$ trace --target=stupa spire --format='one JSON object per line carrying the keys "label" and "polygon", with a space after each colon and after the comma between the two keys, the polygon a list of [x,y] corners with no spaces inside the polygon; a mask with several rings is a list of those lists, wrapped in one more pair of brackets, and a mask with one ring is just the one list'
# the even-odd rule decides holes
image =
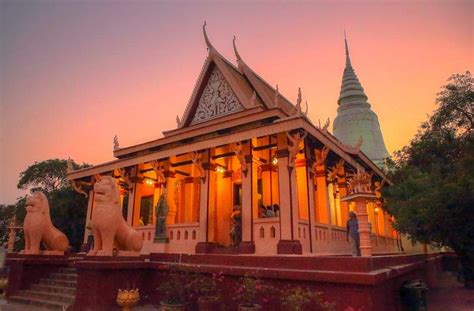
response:
{"label": "stupa spire", "polygon": [[346,32],[344,29],[344,38],[345,44],[346,60],[346,67],[349,66],[351,66],[351,64],[349,50],[347,41]]}
{"label": "stupa spire", "polygon": [[346,33],[344,30],[344,37],[346,60],[338,103],[337,116],[333,123],[333,133],[344,144],[352,146],[356,144],[362,139],[361,150],[377,165],[381,166],[385,163],[383,159],[389,156],[384,141],[377,115],[371,110],[371,106],[368,102],[368,99],[351,63]]}

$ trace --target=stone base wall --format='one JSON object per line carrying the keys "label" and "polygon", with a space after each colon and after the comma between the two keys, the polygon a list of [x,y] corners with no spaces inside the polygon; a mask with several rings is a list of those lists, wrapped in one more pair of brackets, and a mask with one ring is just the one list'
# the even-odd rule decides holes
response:
{"label": "stone base wall", "polygon": [[[434,283],[438,274],[441,270],[441,254],[386,256],[381,256],[366,258],[356,257],[326,256],[316,257],[288,255],[274,256],[260,256],[213,254],[198,254],[194,255],[176,254],[152,254],[148,256],[134,257],[88,257],[72,259],[65,257],[61,259],[25,258],[7,258],[7,264],[15,274],[11,279],[9,292],[37,281],[41,276],[66,265],[76,268],[78,273],[77,293],[73,310],[89,311],[120,310],[115,301],[118,289],[129,289],[139,287],[141,295],[141,304],[150,304],[158,305],[163,296],[157,289],[163,280],[167,280],[171,266],[183,266],[192,273],[207,274],[221,272],[225,277],[222,285],[223,303],[228,307],[237,306],[238,302],[234,300],[239,278],[247,274],[255,275],[274,288],[282,288],[286,286],[306,286],[315,291],[323,292],[323,300],[337,303],[336,310],[343,310],[348,306],[365,310],[400,310],[400,304],[398,291],[405,280],[422,279],[429,285]],[[276,293],[263,307],[264,310],[285,310],[279,306]],[[43,265],[47,261],[51,262],[47,265]]]}

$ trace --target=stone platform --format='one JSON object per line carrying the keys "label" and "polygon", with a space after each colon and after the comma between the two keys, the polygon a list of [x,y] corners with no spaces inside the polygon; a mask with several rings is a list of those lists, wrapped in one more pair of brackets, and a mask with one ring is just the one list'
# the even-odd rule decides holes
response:
{"label": "stone platform", "polygon": [[[115,302],[117,290],[138,287],[141,293],[141,304],[158,305],[162,297],[156,289],[168,275],[171,266],[186,267],[190,272],[206,274],[221,272],[225,277],[223,284],[224,302],[229,307],[236,306],[237,302],[232,299],[235,293],[236,283],[241,276],[249,274],[259,277],[266,283],[276,288],[292,285],[302,285],[323,293],[323,300],[337,303],[336,310],[343,310],[348,306],[370,310],[399,310],[400,304],[398,290],[405,280],[422,279],[430,285],[434,283],[441,269],[442,254],[412,255],[393,255],[366,257],[323,256],[315,257],[296,255],[264,256],[209,254],[152,254],[148,256],[134,257],[83,257],[41,258],[26,256],[7,259],[7,265],[11,267],[10,286],[6,296],[12,297],[21,290],[29,288],[47,276],[67,268],[74,268],[77,272],[77,284],[75,300],[71,310],[120,310]],[[276,302],[270,301],[264,310],[281,310]]]}

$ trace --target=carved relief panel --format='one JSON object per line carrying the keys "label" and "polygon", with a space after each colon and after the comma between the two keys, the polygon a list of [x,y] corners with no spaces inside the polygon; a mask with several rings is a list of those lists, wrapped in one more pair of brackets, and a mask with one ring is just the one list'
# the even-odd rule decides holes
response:
{"label": "carved relief panel", "polygon": [[233,92],[220,71],[216,68],[214,68],[207,84],[201,96],[194,116],[190,124],[195,124],[243,110],[244,108]]}

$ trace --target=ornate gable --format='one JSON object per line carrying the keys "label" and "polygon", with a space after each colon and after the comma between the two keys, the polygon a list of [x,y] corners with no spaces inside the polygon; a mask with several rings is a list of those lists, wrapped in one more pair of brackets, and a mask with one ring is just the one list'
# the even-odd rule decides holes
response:
{"label": "ornate gable", "polygon": [[194,115],[190,123],[192,125],[204,122],[210,120],[233,113],[241,111],[245,109],[236,96],[220,71],[217,67],[214,67],[207,83],[201,95]]}
{"label": "ornate gable", "polygon": [[244,110],[244,106],[239,101],[232,90],[230,86],[224,78],[224,77],[217,67],[214,67],[207,83],[199,99],[198,105],[191,121],[191,125],[214,119],[220,117],[239,111]]}

